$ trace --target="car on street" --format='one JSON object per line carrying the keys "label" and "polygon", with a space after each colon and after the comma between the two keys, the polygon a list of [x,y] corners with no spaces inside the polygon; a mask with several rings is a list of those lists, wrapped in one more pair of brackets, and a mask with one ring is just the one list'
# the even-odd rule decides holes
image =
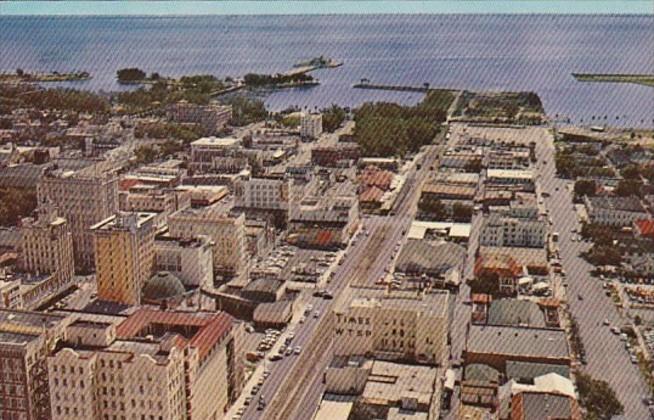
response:
{"label": "car on street", "polygon": [[333,299],[333,295],[329,292],[326,291],[323,295],[323,299],[329,300]]}
{"label": "car on street", "polygon": [[301,348],[300,346],[296,346],[294,349],[294,353],[297,355],[299,355],[301,352]]}
{"label": "car on street", "polygon": [[313,316],[315,319],[319,318],[320,314],[319,311],[315,311],[313,314]]}
{"label": "car on street", "polygon": [[268,358],[268,360],[274,362],[282,359],[283,357],[278,354],[271,354]]}
{"label": "car on street", "polygon": [[603,323],[605,326],[609,326],[610,324],[609,320],[608,319],[604,319],[603,322]]}
{"label": "car on street", "polygon": [[583,297],[580,293],[579,295],[578,293],[577,298],[579,301],[583,301]]}
{"label": "car on street", "polygon": [[292,347],[288,347],[285,352],[285,356],[291,356],[293,353],[293,349]]}

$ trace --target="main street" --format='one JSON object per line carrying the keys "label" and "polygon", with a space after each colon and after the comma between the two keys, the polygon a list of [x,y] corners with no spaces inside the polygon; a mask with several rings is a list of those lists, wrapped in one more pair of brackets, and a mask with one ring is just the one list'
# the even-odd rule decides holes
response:
{"label": "main street", "polygon": [[578,324],[581,337],[586,351],[588,363],[582,370],[595,378],[607,381],[615,391],[625,408],[624,419],[649,419],[647,409],[640,400],[649,395],[647,387],[636,365],[631,364],[622,342],[610,332],[609,327],[602,325],[603,320],[607,319],[613,326],[622,326],[625,322],[616,309],[611,299],[605,295],[600,281],[589,274],[594,267],[580,257],[580,253],[588,249],[590,245],[584,242],[570,240],[575,235],[571,231],[580,228],[572,202],[571,192],[566,188],[567,181],[556,177],[555,161],[554,156],[555,152],[551,134],[546,134],[537,139],[537,155],[539,159],[539,173],[542,189],[550,194],[545,203],[553,220],[553,230],[559,232],[559,246],[562,265],[567,274],[567,293],[570,310]]}
{"label": "main street", "polygon": [[385,269],[391,267],[395,244],[403,239],[409,228],[417,207],[420,186],[428,176],[430,167],[434,164],[442,145],[427,146],[422,159],[421,169],[412,168],[407,172],[404,187],[409,191],[394,207],[394,216],[373,216],[362,219],[364,229],[368,232],[352,242],[346,251],[342,265],[338,266],[328,288],[335,300],[324,300],[320,298],[310,298],[314,311],[318,311],[318,318],[308,317],[306,322],[296,326],[293,346],[302,346],[303,350],[299,356],[289,356],[278,362],[266,362],[271,373],[259,393],[269,402],[264,410],[258,412],[252,404],[245,413],[244,418],[253,419],[310,419],[324,390],[322,379],[325,370],[333,356],[331,336],[332,322],[332,311],[336,302],[349,297],[343,292],[350,293],[348,286],[352,283],[360,285],[368,285],[385,275]]}

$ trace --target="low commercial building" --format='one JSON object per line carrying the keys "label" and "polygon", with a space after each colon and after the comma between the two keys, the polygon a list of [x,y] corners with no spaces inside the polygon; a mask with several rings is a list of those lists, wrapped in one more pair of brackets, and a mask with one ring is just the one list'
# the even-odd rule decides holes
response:
{"label": "low commercial building", "polygon": [[528,169],[487,169],[487,183],[491,184],[507,186],[516,186],[525,191],[535,191],[535,176],[533,171]]}
{"label": "low commercial building", "polygon": [[527,247],[540,248],[544,247],[547,241],[548,230],[548,226],[546,222],[542,220],[523,219],[507,217],[503,217],[498,214],[492,214],[484,219],[480,232],[480,245],[486,246],[505,247]]}
{"label": "low commercial building", "polygon": [[449,240],[455,242],[467,242],[470,236],[471,228],[471,224],[467,223],[441,222],[431,222],[414,220],[412,223],[408,233],[408,239],[423,240]]}
{"label": "low commercial building", "polygon": [[289,215],[289,242],[304,247],[326,249],[344,247],[359,225],[359,207],[357,198],[345,196],[329,196],[321,198],[311,196],[292,209]]}
{"label": "low commercial building", "polygon": [[428,182],[423,185],[421,193],[421,197],[435,199],[458,200],[463,200],[472,201],[475,197],[477,190],[475,186],[469,185],[457,185],[438,182]]}
{"label": "low commercial building", "polygon": [[2,357],[2,366],[4,374],[0,376],[0,387],[4,390],[0,407],[0,418],[7,419],[46,419],[51,418],[50,394],[48,384],[48,373],[46,357],[59,341],[64,339],[66,327],[72,320],[65,316],[34,312],[0,309],[0,353]]}
{"label": "low commercial building", "polygon": [[458,281],[467,253],[463,246],[449,242],[442,242],[438,244],[434,244],[421,240],[409,240],[402,249],[396,261],[395,272],[404,274],[412,282],[416,282],[419,288],[428,287],[457,287],[459,283],[453,284],[446,281],[450,276],[451,272],[456,272],[455,277]]}
{"label": "low commercial building", "polygon": [[584,200],[587,213],[591,222],[599,224],[620,227],[631,226],[636,220],[649,219],[650,216],[640,201],[636,196],[623,197],[609,196],[598,196],[592,197],[584,196]]}
{"label": "low commercial building", "polygon": [[534,362],[570,366],[570,354],[565,330],[553,329],[515,327],[513,326],[469,325],[466,334],[466,344],[463,355],[464,360],[466,364],[475,363],[485,364],[494,368],[505,373],[508,361]]}
{"label": "low commercial building", "polygon": [[581,420],[583,418],[573,382],[568,378],[555,373],[548,373],[534,378],[530,383],[520,383],[514,380],[510,380],[500,387],[498,393],[500,405],[497,411],[500,419],[522,420],[543,419]]}
{"label": "low commercial building", "polygon": [[213,244],[209,237],[201,235],[193,238],[186,239],[182,239],[166,235],[159,235],[155,237],[154,248],[155,257],[154,265],[155,271],[166,271],[171,273],[180,279],[185,286],[191,288],[205,288],[213,286]]}
{"label": "low commercial building", "polygon": [[336,355],[368,355],[387,360],[409,360],[429,364],[440,365],[447,359],[447,337],[449,313],[447,292],[434,293],[399,291],[390,292],[375,290],[368,290],[356,293],[351,301],[334,310],[335,315],[334,332],[334,349]]}
{"label": "low commercial building", "polygon": [[52,418],[56,420],[122,418],[208,419],[221,417],[240,391],[242,376],[237,365],[236,325],[231,317],[224,313],[201,313],[167,312],[142,308],[117,325],[107,322],[79,320],[71,324],[67,331],[67,340],[55,353],[47,358]]}
{"label": "low commercial building", "polygon": [[357,356],[335,356],[325,372],[326,392],[333,396],[332,400],[353,401],[355,411],[361,410],[376,418],[383,418],[395,420],[406,419],[427,419],[438,418],[440,410],[441,397],[440,375],[441,369],[431,366],[410,365],[378,360],[373,360]]}

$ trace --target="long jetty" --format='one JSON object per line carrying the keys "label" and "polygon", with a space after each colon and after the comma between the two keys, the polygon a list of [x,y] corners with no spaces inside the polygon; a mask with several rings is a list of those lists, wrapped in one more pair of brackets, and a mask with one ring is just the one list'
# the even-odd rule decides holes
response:
{"label": "long jetty", "polygon": [[357,83],[352,86],[353,88],[360,89],[382,90],[393,91],[400,91],[413,92],[426,93],[431,90],[435,90],[428,87],[411,86],[393,85],[377,84],[365,83]]}

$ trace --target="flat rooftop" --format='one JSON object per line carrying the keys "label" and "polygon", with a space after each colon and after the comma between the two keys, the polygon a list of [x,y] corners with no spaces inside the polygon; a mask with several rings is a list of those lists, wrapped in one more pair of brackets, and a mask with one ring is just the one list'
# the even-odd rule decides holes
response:
{"label": "flat rooftop", "polygon": [[129,228],[131,223],[134,223],[134,227],[139,228],[144,224],[154,219],[157,215],[157,213],[145,212],[135,212],[131,213],[122,213],[117,215],[113,215],[106,219],[90,227],[93,230],[125,230]]}
{"label": "flat rooftop", "polygon": [[59,315],[54,315],[45,313],[25,311],[17,311],[4,309],[0,309],[0,343],[25,344],[37,338],[42,335],[44,331],[55,327],[61,322],[65,320],[67,316]]}
{"label": "flat rooftop", "polygon": [[239,145],[241,141],[240,139],[230,137],[226,138],[208,137],[204,137],[192,142],[190,146],[217,147],[229,147]]}
{"label": "flat rooftop", "polygon": [[503,355],[508,356],[518,356],[549,359],[569,359],[569,350],[565,331],[556,329],[544,329],[512,327],[508,326],[471,325],[467,340],[466,351],[470,353]]}
{"label": "flat rooftop", "polygon": [[425,366],[411,365],[381,361],[374,361],[363,392],[362,396],[364,400],[372,401],[391,402],[399,401],[403,398],[416,398],[421,405],[429,405],[434,391],[438,376],[439,369],[435,367]]}
{"label": "flat rooftop", "polygon": [[513,169],[488,169],[487,174],[488,178],[518,178],[522,179],[529,180],[533,179],[534,175],[533,170]]}

